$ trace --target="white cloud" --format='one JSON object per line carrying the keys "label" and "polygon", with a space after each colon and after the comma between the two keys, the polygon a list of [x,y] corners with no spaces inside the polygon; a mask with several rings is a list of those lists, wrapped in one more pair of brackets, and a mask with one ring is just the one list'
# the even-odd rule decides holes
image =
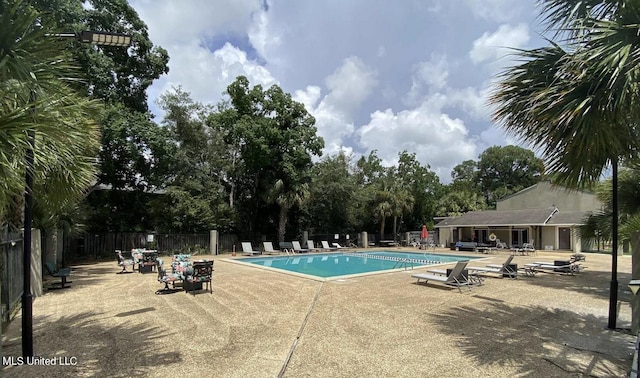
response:
{"label": "white cloud", "polygon": [[512,0],[484,0],[480,1],[476,0],[464,0],[465,3],[471,10],[476,17],[489,21],[500,22],[507,22],[517,17],[523,10],[522,2],[520,0],[516,1]]}
{"label": "white cloud", "polygon": [[359,128],[358,132],[360,143],[366,151],[377,150],[379,156],[386,165],[392,165],[397,163],[398,153],[404,150],[415,153],[419,162],[430,165],[432,169],[442,180],[446,180],[449,176],[451,169],[462,161],[477,158],[477,153],[475,143],[468,135],[468,130],[462,120],[452,118],[448,115],[441,112],[437,103],[425,102],[419,107],[394,113],[391,109],[373,112],[369,123]]}
{"label": "white cloud", "polygon": [[325,99],[327,103],[347,115],[351,115],[372,92],[378,83],[376,76],[376,72],[365,64],[360,58],[351,56],[345,59],[342,64],[336,71],[326,78],[325,83],[330,93]]}
{"label": "white cloud", "polygon": [[359,57],[349,57],[331,74],[325,80],[328,92],[319,103],[321,89],[316,86],[309,86],[304,90],[299,90],[294,93],[294,99],[304,104],[307,109],[316,119],[316,125],[319,135],[325,139],[325,153],[334,153],[340,150],[351,152],[352,148],[345,146],[345,139],[351,137],[354,131],[354,120],[355,114],[361,105],[371,94],[378,83],[375,71],[363,63]]}
{"label": "white cloud", "polygon": [[508,54],[512,53],[509,49],[522,47],[528,43],[530,39],[528,26],[522,23],[516,26],[505,24],[501,25],[495,32],[490,34],[486,32],[479,38],[474,41],[472,50],[468,53],[473,63],[494,63],[504,58]]}
{"label": "white cloud", "polygon": [[449,73],[447,58],[443,55],[431,54],[430,60],[417,63],[413,68],[412,85],[407,97],[406,103],[413,105],[417,104],[422,101],[425,95],[434,92],[445,89],[447,85],[447,81]]}
{"label": "white cloud", "polygon": [[270,27],[270,20],[267,13],[263,11],[254,12],[253,21],[248,28],[247,33],[249,40],[260,56],[266,59],[272,64],[282,64],[282,60],[276,55],[269,53],[278,48],[281,44],[281,37],[277,31]]}
{"label": "white cloud", "polygon": [[214,7],[210,0],[201,0],[178,1],[170,0],[131,0],[130,2],[149,27],[149,33],[154,43],[165,47],[192,42],[194,38],[200,39],[226,33],[244,33],[252,21],[251,15],[260,11],[262,5],[260,0],[217,0]]}
{"label": "white cloud", "polygon": [[[237,76],[246,75],[252,85],[261,84],[266,87],[277,83],[276,79],[263,67],[254,61],[249,60],[245,52],[227,42],[223,47],[213,52],[199,45],[194,44],[186,45],[174,48],[175,56],[170,62],[170,74],[161,78],[149,91],[150,98],[154,98],[178,85],[182,85],[183,89],[191,94],[193,99],[207,103],[215,103],[219,100],[229,84],[234,81]],[[161,115],[159,111],[155,110],[157,115]],[[189,67],[189,69],[182,69],[182,67]]]}

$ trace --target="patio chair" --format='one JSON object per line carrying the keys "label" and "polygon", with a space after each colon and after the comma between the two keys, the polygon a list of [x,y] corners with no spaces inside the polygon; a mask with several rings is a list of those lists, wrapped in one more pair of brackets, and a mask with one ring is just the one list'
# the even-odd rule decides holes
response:
{"label": "patio chair", "polygon": [[248,255],[252,256],[258,254],[258,255],[262,253],[259,251],[253,250],[253,248],[250,242],[242,242],[241,245],[242,245],[243,255]]}
{"label": "patio chair", "polygon": [[533,243],[533,240],[531,240],[530,243],[524,243],[522,246],[522,253],[528,255],[533,255],[537,253]]}
{"label": "patio chair", "polygon": [[[158,282],[163,283],[165,285],[163,289],[156,290],[155,294],[167,294],[176,292],[182,290],[176,287],[176,281],[182,281],[183,278],[181,274],[172,272],[173,273],[168,273],[164,268],[162,259],[158,259],[157,262]],[[171,283],[173,287],[169,288],[169,283]]]}
{"label": "patio chair", "polygon": [[496,239],[495,244],[496,242],[496,246],[494,246],[498,249],[508,249],[508,248],[507,244],[503,242],[499,239]]}
{"label": "patio chair", "polygon": [[71,274],[71,268],[66,268],[56,269],[54,263],[50,262],[45,262],[45,269],[50,276],[57,278],[61,278],[61,283],[60,287],[54,286],[47,288],[51,290],[55,289],[59,289],[70,288],[70,286],[65,286],[73,281],[66,281],[67,277]]}
{"label": "patio chair", "polygon": [[490,273],[494,273],[499,274],[501,278],[507,276],[511,278],[517,278],[517,270],[512,267],[511,261],[513,260],[514,256],[510,255],[502,265],[496,264],[489,264],[484,267],[468,267],[467,269],[475,272]]}
{"label": "patio chair", "polygon": [[190,284],[184,290],[189,291],[194,295],[196,290],[201,290],[203,284],[208,285],[209,291],[212,295],[212,288],[211,284],[214,260],[203,260],[201,261],[194,261],[192,267],[192,273],[187,276],[186,281]]}
{"label": "patio chair", "polygon": [[272,255],[276,254],[280,254],[280,251],[273,248],[273,246],[272,242],[265,242],[267,241],[263,242],[263,253],[266,254]]}
{"label": "patio chair", "polygon": [[293,249],[294,253],[305,253],[309,252],[309,249],[303,249],[298,241],[292,241]]}
{"label": "patio chair", "polygon": [[321,241],[322,248],[329,251],[334,251],[338,250],[338,247],[330,247],[328,241]]}
{"label": "patio chair", "polygon": [[158,252],[157,250],[146,250],[141,253],[142,259],[138,263],[138,272],[143,273],[152,272],[155,267],[157,266]]}
{"label": "patio chair", "polygon": [[412,277],[417,279],[417,284],[422,280],[424,280],[426,284],[430,281],[434,281],[442,283],[446,285],[453,286],[457,287],[460,293],[462,293],[461,287],[466,286],[470,290],[473,283],[469,280],[463,275],[465,269],[469,261],[470,260],[462,260],[457,262],[455,266],[447,276],[432,274],[425,273],[413,274]]}
{"label": "patio chair", "polygon": [[116,250],[116,257],[118,262],[118,266],[122,266],[122,270],[117,274],[130,273],[134,272],[132,271],[128,271],[126,266],[130,266],[134,265],[134,259],[130,258],[124,256],[122,251],[120,250]]}
{"label": "patio chair", "polygon": [[572,254],[570,257],[570,262],[572,263],[582,261],[586,261],[586,257],[585,255],[580,253],[575,253],[577,254]]}

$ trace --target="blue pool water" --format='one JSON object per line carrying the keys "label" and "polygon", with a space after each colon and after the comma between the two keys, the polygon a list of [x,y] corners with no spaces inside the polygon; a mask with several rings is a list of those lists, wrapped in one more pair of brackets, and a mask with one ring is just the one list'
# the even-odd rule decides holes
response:
{"label": "blue pool water", "polygon": [[408,253],[377,251],[375,252],[308,254],[300,254],[289,256],[245,258],[240,261],[262,266],[326,278],[355,274],[388,270],[406,267],[438,264],[452,262],[465,259],[475,259],[480,257],[468,256],[455,256],[425,253]]}

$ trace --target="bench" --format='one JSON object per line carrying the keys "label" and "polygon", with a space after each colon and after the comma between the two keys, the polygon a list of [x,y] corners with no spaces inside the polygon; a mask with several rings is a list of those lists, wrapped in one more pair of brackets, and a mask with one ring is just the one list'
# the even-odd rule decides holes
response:
{"label": "bench", "polygon": [[71,288],[65,284],[72,283],[72,281],[66,281],[67,277],[71,274],[71,268],[63,268],[56,270],[54,263],[50,262],[45,262],[45,268],[48,274],[53,277],[57,278],[61,278],[61,283],[60,287],[54,286],[47,289],[58,289]]}
{"label": "bench", "polygon": [[279,244],[278,242],[279,248],[280,250],[284,252],[293,252],[294,248],[292,242],[280,242]]}

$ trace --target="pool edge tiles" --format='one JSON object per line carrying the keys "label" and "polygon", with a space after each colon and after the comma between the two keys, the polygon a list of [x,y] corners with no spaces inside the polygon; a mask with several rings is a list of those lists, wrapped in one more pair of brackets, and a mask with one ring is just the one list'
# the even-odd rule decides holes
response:
{"label": "pool edge tiles", "polygon": [[[382,250],[370,251],[338,252],[311,253],[288,255],[252,257],[244,257],[229,259],[224,259],[224,261],[280,273],[287,274],[323,282],[341,279],[347,279],[371,275],[405,271],[410,272],[414,269],[429,266],[446,265],[464,259],[471,259],[475,260],[484,258],[484,256],[470,256],[433,253],[425,253],[386,251]],[[352,258],[363,259],[364,261],[355,263]],[[274,262],[280,266],[271,266]],[[294,269],[289,269],[294,265]]]}

